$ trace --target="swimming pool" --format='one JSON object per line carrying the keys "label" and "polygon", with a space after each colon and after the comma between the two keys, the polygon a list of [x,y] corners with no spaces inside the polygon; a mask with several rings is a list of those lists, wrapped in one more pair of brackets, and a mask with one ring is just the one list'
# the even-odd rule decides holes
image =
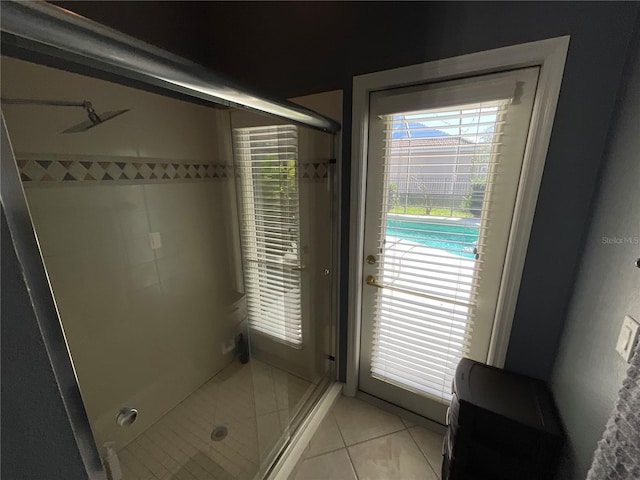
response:
{"label": "swimming pool", "polygon": [[386,232],[387,236],[393,236],[434,248],[442,249],[459,256],[470,258],[475,258],[473,251],[477,243],[479,226],[471,224],[462,225],[442,219],[419,217],[412,219],[405,216],[389,215],[387,219]]}

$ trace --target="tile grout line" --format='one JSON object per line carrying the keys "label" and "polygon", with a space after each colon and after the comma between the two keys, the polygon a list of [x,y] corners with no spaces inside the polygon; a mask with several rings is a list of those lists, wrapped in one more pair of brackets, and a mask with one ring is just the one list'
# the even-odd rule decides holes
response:
{"label": "tile grout line", "polygon": [[333,413],[333,407],[332,410],[328,413],[333,416],[335,422],[339,433],[344,445],[344,449],[346,453],[350,463],[353,471],[356,478],[356,480],[359,480],[359,476],[356,469],[351,456],[345,440],[339,423],[338,420]]}
{"label": "tile grout line", "polygon": [[401,416],[395,415],[400,421],[402,426],[401,428],[390,432],[379,435],[347,445],[342,430],[342,428],[337,418],[331,410],[329,413],[332,417],[338,429],[338,432],[343,443],[342,447],[331,449],[321,453],[304,458],[304,461],[337,452],[343,449],[346,450],[347,455],[356,478],[359,480],[359,476],[349,449],[354,446],[358,446],[368,442],[399,433],[405,431],[409,434],[411,441],[416,447],[427,464],[435,476],[435,479],[442,480],[438,472],[418,443],[411,430],[421,426],[416,424],[408,425]]}
{"label": "tile grout line", "polygon": [[321,453],[305,457],[305,459],[315,458],[319,456],[334,452],[342,449],[360,445],[369,441],[378,439],[404,431],[408,431],[410,428],[404,427],[402,429],[372,437],[366,440],[359,441],[354,443],[350,445],[346,445],[342,436],[341,432],[339,432],[343,441],[345,444],[344,446],[329,450],[325,451]]}
{"label": "tile grout line", "polygon": [[352,447],[353,446],[357,446],[370,441],[373,440],[378,439],[397,433],[401,432],[405,430],[409,431],[408,430],[405,426],[403,428],[382,434],[374,436],[368,439],[356,442],[350,445],[346,445],[346,441],[345,444],[346,448]]}
{"label": "tile grout line", "polygon": [[342,449],[348,448],[346,446],[342,446],[342,447],[335,448],[321,453],[305,457],[304,460],[315,458],[329,453],[333,453]]}
{"label": "tile grout line", "polygon": [[335,420],[342,438],[354,471],[357,478],[357,473],[352,459],[349,451],[349,447],[360,445],[376,439],[378,439],[398,433],[404,431],[406,431],[414,444],[420,453],[427,463],[429,467],[433,472],[437,479],[441,480],[440,476],[435,470],[433,466],[420,447],[414,437],[411,433],[410,428],[414,428],[419,425],[413,425],[412,427],[408,427],[404,421],[402,417],[395,415],[399,418],[403,428],[396,431],[373,437],[363,441],[354,443],[351,445],[347,445],[341,432],[339,423]]}
{"label": "tile grout line", "polygon": [[437,472],[426,455],[422,450],[418,444],[416,440],[412,434],[409,428],[407,428],[407,432],[408,432],[410,437],[426,461],[429,466],[432,470],[436,476],[436,478],[440,480],[441,478],[440,474]]}
{"label": "tile grout line", "polygon": [[[160,437],[165,437],[164,428],[169,430],[194,450],[204,452],[206,461],[213,461],[224,472],[229,472],[225,464],[217,464],[219,460],[211,456],[212,450],[233,467],[238,467],[237,460],[242,459],[242,455],[238,456],[234,447],[230,447],[230,451],[223,449],[219,451],[207,442],[209,431],[205,425],[211,424],[207,416],[200,416],[203,412],[200,408],[201,400],[206,400],[207,394],[201,399],[199,395],[202,387],[187,399],[179,404],[182,408],[174,408],[159,421],[154,423],[151,427],[140,434],[131,444],[138,442],[138,446],[132,450],[128,445],[124,450],[135,459],[144,470],[143,477],[147,479],[165,478],[172,473],[170,468],[153,453],[157,450],[161,452],[169,452]],[[211,471],[208,463],[202,463],[197,458],[194,464],[203,474],[216,476],[217,471]],[[138,455],[139,453],[153,460],[158,467],[164,467],[160,475]],[[271,372],[271,387],[275,387],[273,372]],[[152,430],[164,421],[163,429]],[[169,454],[176,462],[174,463],[181,464],[180,459]],[[190,471],[183,473],[189,475],[195,480],[194,473]],[[250,388],[248,393],[255,393],[254,389]],[[252,383],[254,379],[250,376],[248,380]],[[173,453],[173,444],[169,447]],[[205,450],[210,451],[208,456]],[[203,445],[206,449],[200,449]]]}
{"label": "tile grout line", "polygon": [[[355,466],[353,463],[349,450],[350,447],[361,445],[370,441],[383,438],[389,436],[396,434],[403,431],[407,431],[412,441],[417,448],[420,453],[427,463],[427,464],[436,476],[437,479],[441,480],[440,475],[436,471],[431,463],[424,453],[411,433],[410,428],[414,428],[418,426],[416,424],[412,427],[406,427],[406,425],[401,429],[396,431],[373,437],[369,439],[354,443],[351,445],[347,445],[342,436],[338,422],[336,421],[340,433],[344,443],[345,443],[345,447],[353,468],[356,472]],[[329,453],[334,452],[341,449],[337,449],[324,453]],[[317,456],[307,458],[314,458],[320,455],[315,455]],[[357,471],[356,474],[357,477]]]}

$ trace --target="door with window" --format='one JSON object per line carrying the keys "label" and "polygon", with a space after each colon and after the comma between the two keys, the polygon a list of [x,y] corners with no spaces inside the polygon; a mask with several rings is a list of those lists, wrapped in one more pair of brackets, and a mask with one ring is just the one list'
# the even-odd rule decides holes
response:
{"label": "door with window", "polygon": [[535,67],[469,78],[371,93],[365,215],[361,350],[359,382],[361,390],[443,424],[451,396],[451,383],[458,362],[463,356],[486,362],[494,322],[517,196],[539,69]]}

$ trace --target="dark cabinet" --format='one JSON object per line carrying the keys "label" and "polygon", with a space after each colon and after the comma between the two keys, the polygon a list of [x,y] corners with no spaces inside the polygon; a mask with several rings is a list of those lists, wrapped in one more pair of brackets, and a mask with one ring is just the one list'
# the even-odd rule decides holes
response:
{"label": "dark cabinet", "polygon": [[448,429],[444,439],[442,476],[443,480],[549,480],[554,478],[556,467],[564,440],[564,435],[552,395],[547,385],[542,381],[519,375],[464,358],[458,365],[453,385],[453,396],[447,416]]}

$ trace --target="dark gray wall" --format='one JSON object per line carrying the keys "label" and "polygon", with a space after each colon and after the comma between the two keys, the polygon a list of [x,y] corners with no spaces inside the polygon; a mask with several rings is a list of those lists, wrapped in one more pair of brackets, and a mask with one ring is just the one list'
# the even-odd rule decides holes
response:
{"label": "dark gray wall", "polygon": [[210,45],[205,36],[214,28],[209,20],[209,9],[207,1],[85,1],[52,1],[49,2],[82,15],[152,44],[156,44],[169,51],[203,64],[209,61]]}
{"label": "dark gray wall", "polygon": [[[631,57],[617,114],[613,126],[598,194],[592,208],[593,214],[572,297],[553,375],[553,387],[560,410],[570,436],[570,444],[564,478],[581,480],[585,478],[596,444],[603,432],[606,421],[614,405],[627,365],[614,349],[623,318],[627,313],[640,322],[640,270],[632,264],[640,255],[640,195],[638,188],[640,179],[640,42],[635,43],[635,56]],[[610,238],[624,243],[604,243]]]}
{"label": "dark gray wall", "polygon": [[87,477],[71,428],[35,316],[11,239],[3,208],[1,228],[1,285],[1,414],[1,460],[0,475],[2,479],[21,480],[80,480]]}
{"label": "dark gray wall", "polygon": [[[550,376],[581,246],[608,129],[633,27],[638,17],[638,2],[386,2],[284,3],[220,2],[161,5],[154,2],[125,2],[107,7],[99,2],[61,2],[65,7],[158,45],[205,62],[241,82],[281,98],[335,89],[344,89],[343,197],[348,207],[351,121],[351,86],[355,75],[557,36],[571,35],[571,44],[551,142],[525,266],[506,365],[510,369],[546,379]],[[348,213],[345,209],[342,227],[343,249],[341,280],[348,279]],[[341,307],[341,339],[346,339],[346,302]],[[192,13],[170,14],[175,8],[188,10]],[[346,344],[341,344],[341,358],[345,358]]]}

